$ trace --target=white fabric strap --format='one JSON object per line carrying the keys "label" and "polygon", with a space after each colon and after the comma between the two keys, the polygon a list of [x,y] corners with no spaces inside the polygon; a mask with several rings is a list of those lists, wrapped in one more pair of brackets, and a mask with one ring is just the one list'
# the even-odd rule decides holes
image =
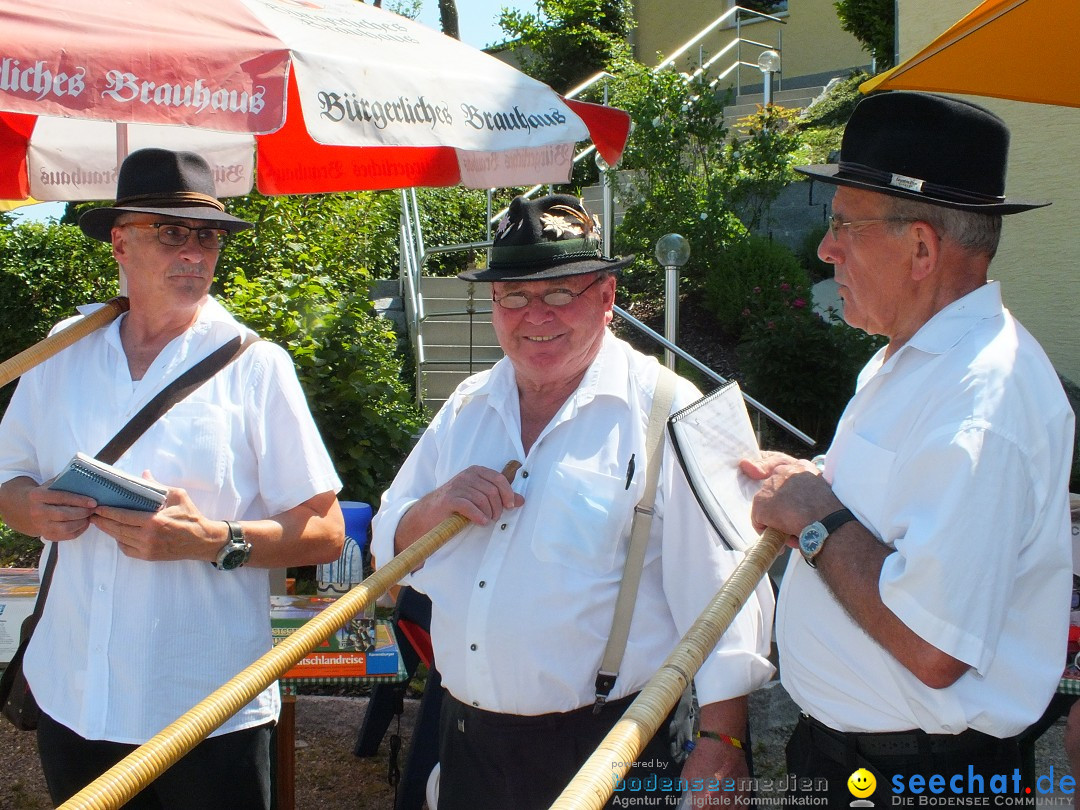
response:
{"label": "white fabric strap", "polygon": [[646,439],[646,476],[644,492],[635,509],[631,530],[631,536],[619,592],[616,603],[612,627],[596,681],[596,701],[593,712],[598,712],[604,704],[614,685],[624,654],[636,600],[652,520],[654,503],[661,465],[661,446],[665,428],[674,398],[677,376],[665,367],[660,367],[660,372],[655,386]]}

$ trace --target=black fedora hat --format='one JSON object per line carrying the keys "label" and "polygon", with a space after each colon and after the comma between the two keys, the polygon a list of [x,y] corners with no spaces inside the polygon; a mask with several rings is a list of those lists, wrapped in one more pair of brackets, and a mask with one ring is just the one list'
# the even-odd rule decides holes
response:
{"label": "black fedora hat", "polygon": [[159,214],[181,218],[206,220],[231,233],[253,227],[250,223],[225,212],[223,204],[216,198],[216,188],[211,168],[204,158],[192,152],[176,152],[159,148],[145,148],[130,153],[121,164],[118,177],[116,202],[114,206],[91,209],[80,217],[79,226],[87,236],[105,242],[111,241],[111,229],[119,214],[131,212]]}
{"label": "black fedora hat", "polygon": [[974,103],[920,92],[889,92],[869,96],[859,102],[845,127],[838,164],[795,167],[797,171],[827,183],[859,188],[961,210],[993,214],[1010,214],[1045,206],[1051,203],[1007,199],[1004,194],[1010,132],[1001,118]]}
{"label": "black fedora hat", "polygon": [[584,208],[581,199],[571,195],[555,194],[532,200],[520,196],[515,198],[497,226],[487,268],[463,272],[457,277],[472,281],[525,281],[557,278],[603,271],[615,271],[632,262],[635,256],[608,258],[603,256],[599,222]]}

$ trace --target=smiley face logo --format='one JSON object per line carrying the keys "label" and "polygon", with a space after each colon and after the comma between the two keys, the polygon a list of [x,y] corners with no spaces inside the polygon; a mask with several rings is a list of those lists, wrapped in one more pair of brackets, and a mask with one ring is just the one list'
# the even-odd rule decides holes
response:
{"label": "smiley face logo", "polygon": [[871,795],[876,789],[876,779],[870,771],[864,768],[860,768],[851,774],[847,783],[850,793],[857,798],[865,798]]}

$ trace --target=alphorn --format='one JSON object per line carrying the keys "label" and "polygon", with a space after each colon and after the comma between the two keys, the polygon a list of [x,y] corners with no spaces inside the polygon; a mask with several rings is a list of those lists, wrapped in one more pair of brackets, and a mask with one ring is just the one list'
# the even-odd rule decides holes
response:
{"label": "alphorn", "polygon": [[[455,513],[418,539],[383,566],[230,680],[60,806],[61,810],[72,808],[93,808],[97,810],[114,810],[124,804],[321,643],[415,568],[469,524],[469,520]],[[513,480],[520,463],[511,460],[501,472],[509,481]]]}
{"label": "alphorn", "polygon": [[600,810],[613,792],[618,780],[622,779],[657,731],[709,654],[785,546],[785,536],[773,529],[767,529],[747,553],[735,570],[622,716],[552,805],[550,810]]}
{"label": "alphorn", "polygon": [[111,299],[101,308],[78,320],[62,330],[49,336],[0,364],[0,387],[17,378],[35,366],[89,334],[110,323],[130,307],[127,297],[118,296]]}

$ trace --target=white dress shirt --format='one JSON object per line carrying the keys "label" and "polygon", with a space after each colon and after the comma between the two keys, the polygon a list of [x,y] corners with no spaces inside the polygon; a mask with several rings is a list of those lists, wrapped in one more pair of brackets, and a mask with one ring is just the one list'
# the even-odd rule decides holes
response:
{"label": "white dress shirt", "polygon": [[972,667],[955,684],[943,689],[929,689],[857,626],[828,592],[819,575],[796,554],[791,557],[782,585],[776,623],[783,684],[802,709],[831,727],[846,731],[892,731],[919,728],[931,733],[958,733],[970,728],[1000,737],[1015,735],[1039,717],[1056,688],[1065,660],[1071,566],[1067,495],[1073,417],[1055,371],[1036,342],[1001,304],[999,285],[991,282],[940,311],[886,362],[881,351],[865,366],[826,458],[824,475],[841,501],[856,514],[861,523],[896,551],[886,559],[878,585],[884,604],[925,641]]}
{"label": "white dress shirt", "polygon": [[[512,487],[526,502],[486,527],[471,525],[434,554],[405,582],[428,594],[433,604],[431,630],[436,663],[445,686],[459,700],[489,711],[526,715],[573,710],[594,702],[594,682],[611,625],[629,537],[632,515],[644,487],[646,430],[659,364],[609,334],[582,382],[525,455],[522,447],[518,395],[513,368],[508,359],[462,383],[435,418],[385,494],[373,524],[373,551],[377,561],[390,560],[397,523],[414,502],[472,464],[501,470],[510,459],[524,462]],[[627,649],[611,699],[640,691],[729,575],[742,555],[725,549],[703,516],[666,440],[653,521]],[[701,703],[742,696],[768,680],[774,670],[767,660],[773,604],[770,586],[763,581],[695,678]],[[685,406],[700,396],[690,383],[679,382],[674,408]],[[627,488],[630,457],[637,468]]]}
{"label": "white dress shirt", "polygon": [[[124,556],[113,539],[92,526],[76,540],[62,542],[45,610],[25,657],[25,674],[43,711],[85,738],[138,744],[148,739],[271,648],[268,571],[254,567],[221,572],[205,561],[143,561]],[[115,464],[134,476],[148,470],[160,483],[185,488],[197,507],[210,519],[260,519],[286,511],[320,493],[338,490],[341,485],[313,422],[289,355],[265,340],[254,345],[152,425]],[[0,425],[0,483],[22,475],[42,483],[56,475],[78,450],[92,456],[167,383],[233,337],[247,331],[211,298],[193,327],[167,345],[140,381],[132,381],[119,335],[120,319],[69,347],[23,376]],[[217,734],[260,725],[277,718],[280,697],[274,684],[213,733]]]}

